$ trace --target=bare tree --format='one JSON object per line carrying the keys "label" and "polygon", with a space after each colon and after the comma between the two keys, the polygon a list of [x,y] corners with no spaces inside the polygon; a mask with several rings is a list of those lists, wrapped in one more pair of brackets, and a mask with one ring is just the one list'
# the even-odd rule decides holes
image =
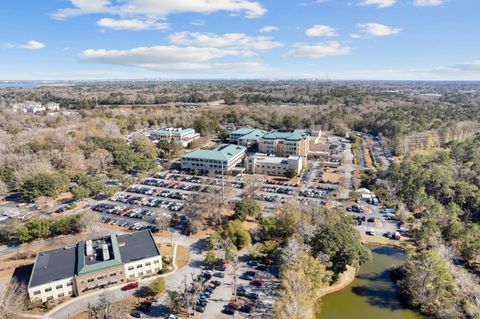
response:
{"label": "bare tree", "polygon": [[2,202],[5,198],[5,197],[8,193],[8,188],[6,184],[1,180],[0,181],[0,202]]}
{"label": "bare tree", "polygon": [[93,305],[89,304],[88,307],[88,317],[91,319],[115,319],[123,317],[128,310],[127,305],[123,302],[113,302],[113,298],[108,290],[104,289],[98,296],[97,303]]}
{"label": "bare tree", "polygon": [[232,293],[234,296],[235,303],[237,300],[238,278],[239,274],[240,266],[238,258],[238,254],[236,254],[233,256],[232,265]]}
{"label": "bare tree", "polygon": [[244,196],[245,198],[258,199],[264,183],[264,179],[262,177],[254,175],[247,175],[243,177],[244,187]]}
{"label": "bare tree", "polygon": [[12,280],[9,284],[0,286],[0,318],[11,318],[13,319],[19,317],[15,314],[20,311],[24,310],[27,298],[26,290],[26,286],[15,280]]}

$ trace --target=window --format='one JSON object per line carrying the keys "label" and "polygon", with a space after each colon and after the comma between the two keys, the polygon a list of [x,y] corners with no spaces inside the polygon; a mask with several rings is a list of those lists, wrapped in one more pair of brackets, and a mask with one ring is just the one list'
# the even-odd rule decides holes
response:
{"label": "window", "polygon": [[134,274],[132,274],[128,277],[130,278],[134,278],[135,277]]}
{"label": "window", "polygon": [[100,275],[102,276],[97,276],[97,280],[101,280],[107,277],[107,275]]}
{"label": "window", "polygon": [[139,264],[139,266],[138,264],[136,268],[142,268],[143,266],[143,264]]}
{"label": "window", "polygon": [[[72,286],[72,284],[73,283],[69,282],[65,285],[68,287]],[[83,284],[83,281],[82,282]]]}
{"label": "window", "polygon": [[51,292],[52,290],[52,288],[50,287],[48,288],[47,289],[46,287],[45,292]]}
{"label": "window", "polygon": [[84,284],[84,283],[83,279],[81,282],[80,280],[80,284]]}
{"label": "window", "polygon": [[152,263],[148,262],[144,265],[146,266],[150,266],[151,264]]}
{"label": "window", "polygon": [[110,276],[111,277],[117,276],[116,275],[115,271],[114,273],[111,273]]}
{"label": "window", "polygon": [[135,267],[131,266],[127,269],[129,270],[133,270],[134,268]]}
{"label": "window", "polygon": [[34,296],[42,294],[41,293],[41,291],[34,291],[33,294]]}
{"label": "window", "polygon": [[60,293],[56,296],[59,298],[66,296],[63,294],[65,293]]}
{"label": "window", "polygon": [[154,264],[158,264],[159,262],[159,260],[155,260],[154,263]]}
{"label": "window", "polygon": [[153,271],[150,270],[147,270],[146,273],[149,274]]}
{"label": "window", "polygon": [[94,280],[94,278],[90,278],[86,281],[89,282],[93,282]]}
{"label": "window", "polygon": [[47,296],[47,301],[55,299],[52,297],[54,296],[49,296],[48,298]]}
{"label": "window", "polygon": [[143,272],[139,272],[138,276],[143,276]]}
{"label": "window", "polygon": [[58,285],[54,288],[57,289],[63,289],[63,285]]}

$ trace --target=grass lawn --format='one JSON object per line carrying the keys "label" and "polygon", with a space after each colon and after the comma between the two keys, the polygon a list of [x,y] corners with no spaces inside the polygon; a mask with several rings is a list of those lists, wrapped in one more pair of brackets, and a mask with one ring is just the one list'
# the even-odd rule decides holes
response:
{"label": "grass lawn", "polygon": [[180,246],[180,244],[177,248],[176,264],[179,270],[180,269],[187,265],[190,259],[190,254],[188,248],[184,246]]}

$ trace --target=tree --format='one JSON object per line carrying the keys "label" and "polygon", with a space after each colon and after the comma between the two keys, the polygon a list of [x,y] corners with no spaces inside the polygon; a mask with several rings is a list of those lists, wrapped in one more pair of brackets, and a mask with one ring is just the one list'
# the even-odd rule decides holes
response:
{"label": "tree", "polygon": [[5,198],[9,191],[7,186],[6,183],[1,180],[0,181],[0,202],[2,202]]}
{"label": "tree", "polygon": [[167,159],[171,159],[178,155],[182,149],[182,144],[178,143],[173,140],[165,139],[160,139],[157,144],[158,151],[160,159],[161,158]]}
{"label": "tree", "polygon": [[207,265],[213,265],[215,264],[217,260],[216,255],[214,251],[208,251],[206,254],[204,262]]}
{"label": "tree", "polygon": [[293,169],[289,169],[285,172],[285,176],[289,179],[291,179],[297,176],[298,175],[296,171]]}
{"label": "tree", "polygon": [[169,291],[171,290],[167,291],[168,300],[167,302],[169,306],[172,310],[172,312],[177,313],[185,306],[185,303],[181,293],[177,291]]}
{"label": "tree", "polygon": [[237,220],[229,221],[225,226],[223,230],[225,236],[227,236],[235,247],[239,249],[251,245],[251,237],[249,232],[244,226],[241,221]]}
{"label": "tree", "polygon": [[234,93],[230,91],[226,91],[225,93],[224,91],[223,97],[225,104],[230,105],[236,104],[237,98]]}
{"label": "tree", "polygon": [[166,287],[165,279],[162,277],[160,277],[153,281],[149,286],[150,290],[156,295],[157,295],[165,293]]}
{"label": "tree", "polygon": [[289,318],[304,319],[313,317],[313,310],[314,306],[318,306],[318,300],[311,297],[315,295],[317,290],[322,287],[328,285],[331,278],[331,274],[320,261],[302,251],[292,263],[282,268],[281,273],[281,279],[279,295],[274,309],[276,318],[285,319]]}
{"label": "tree", "polygon": [[350,220],[343,216],[338,222],[329,222],[319,227],[317,234],[314,239],[313,246],[316,254],[322,253],[328,256],[331,263],[329,269],[333,271],[335,277],[346,270],[348,266],[358,267],[371,259],[371,254],[367,247],[363,245],[358,231],[354,228]]}
{"label": "tree", "polygon": [[235,215],[236,218],[243,221],[244,220],[248,217],[252,217],[257,218],[260,214],[262,210],[262,208],[258,203],[258,202],[252,199],[243,199],[236,202],[234,207]]}
{"label": "tree", "polygon": [[451,297],[452,291],[454,285],[453,278],[445,261],[442,256],[433,250],[423,250],[418,253],[409,255],[405,264],[402,268],[405,278],[399,281],[399,286],[401,294],[405,297],[407,302],[414,308],[418,308],[423,312],[433,314],[442,302],[442,301]]}
{"label": "tree", "polygon": [[34,176],[29,179],[21,186],[20,191],[20,195],[22,199],[28,202],[32,202],[36,199],[41,196],[55,196],[67,191],[70,185],[70,178],[66,174],[59,172],[52,173],[41,173]]}
{"label": "tree", "polygon": [[128,311],[127,304],[123,302],[114,303],[111,295],[108,290],[104,289],[99,295],[96,304],[88,304],[88,319],[112,319],[121,318]]}

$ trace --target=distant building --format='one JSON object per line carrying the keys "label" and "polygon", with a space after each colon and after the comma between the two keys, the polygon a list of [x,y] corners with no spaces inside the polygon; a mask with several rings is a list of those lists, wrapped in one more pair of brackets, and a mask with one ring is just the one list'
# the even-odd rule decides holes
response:
{"label": "distant building", "polygon": [[290,156],[287,158],[282,157],[268,156],[264,154],[257,153],[248,157],[246,163],[247,172],[253,174],[258,174],[276,176],[285,176],[286,172],[290,170],[295,172],[298,176],[302,170],[303,166],[303,159],[298,156]]}
{"label": "distant building", "polygon": [[76,245],[42,252],[38,252],[28,286],[28,292],[30,300],[39,300],[43,302],[60,298],[65,296],[80,295],[87,292],[123,283],[140,278],[155,275],[162,267],[162,258],[150,231],[148,230],[122,235],[113,235],[86,241],[80,241]]}
{"label": "distant building", "polygon": [[267,133],[266,131],[257,129],[245,128],[241,128],[230,133],[230,142],[233,143],[244,146],[248,148],[253,147],[258,145],[258,143],[259,139]]}
{"label": "distant building", "polygon": [[60,105],[58,103],[50,102],[46,104],[42,105],[41,103],[35,102],[27,102],[23,103],[16,103],[10,106],[15,111],[20,111],[26,113],[37,113],[45,111],[57,111],[60,109]]}
{"label": "distant building", "polygon": [[310,135],[304,130],[285,131],[275,130],[266,134],[259,139],[259,145],[258,150],[260,153],[271,154],[281,157],[296,156],[307,157],[310,149],[309,146],[309,141]]}
{"label": "distant building", "polygon": [[222,167],[224,172],[230,172],[234,167],[240,163],[242,163],[246,152],[246,148],[242,146],[229,144],[223,144],[213,150],[204,150],[206,149],[192,151],[182,156],[181,161],[181,165],[182,169],[192,170],[196,170],[204,172],[213,172],[217,173],[222,172]]}
{"label": "distant building", "polygon": [[163,139],[172,140],[176,142],[180,143],[184,146],[188,146],[192,142],[200,137],[200,134],[195,132],[195,130],[191,128],[163,128],[159,129],[155,129],[150,132],[151,139],[159,140]]}

